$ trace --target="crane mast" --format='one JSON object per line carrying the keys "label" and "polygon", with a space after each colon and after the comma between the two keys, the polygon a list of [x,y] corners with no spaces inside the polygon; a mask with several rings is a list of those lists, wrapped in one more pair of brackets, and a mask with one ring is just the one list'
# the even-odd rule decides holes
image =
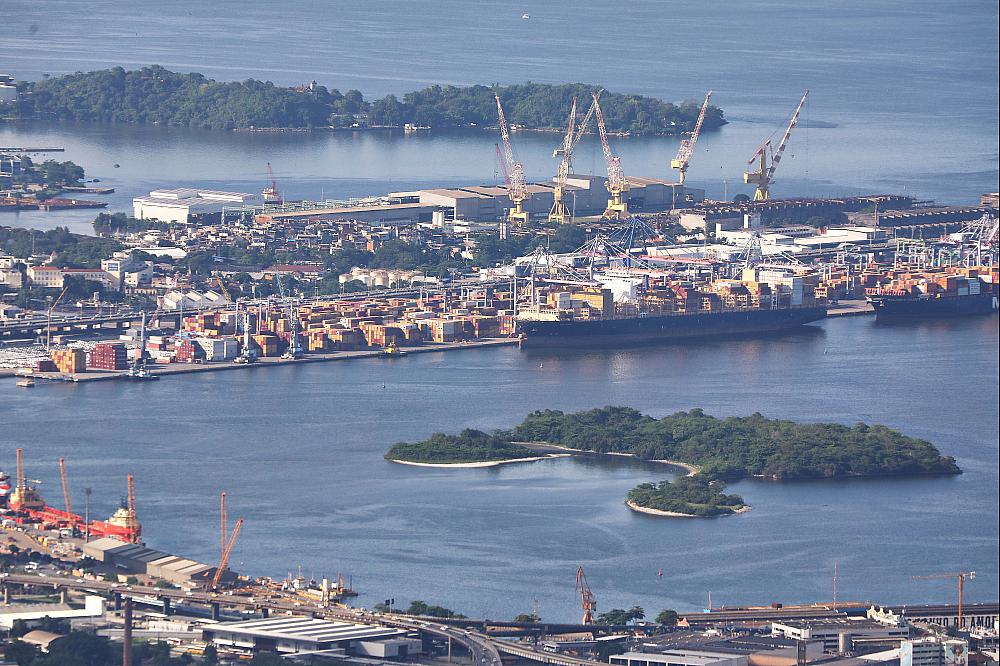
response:
{"label": "crane mast", "polygon": [[68,477],[66,470],[64,458],[59,458],[58,462],[59,466],[62,489],[64,496],[65,509],[68,514],[72,514],[72,510],[70,494],[69,490]]}
{"label": "crane mast", "polygon": [[562,224],[572,220],[564,201],[565,189],[570,169],[570,161],[574,143],[577,108],[577,98],[574,97],[572,103],[568,124],[561,151],[562,157],[557,172],[553,194],[553,204],[548,217],[550,222]]}
{"label": "crane mast", "polygon": [[688,138],[681,140],[676,157],[671,161],[671,167],[679,170],[679,185],[684,185],[687,168],[695,146],[700,135],[704,120],[713,91],[709,90],[702,105],[694,128]]}
{"label": "crane mast", "polygon": [[802,96],[796,108],[776,150],[774,149],[770,138],[764,141],[748,161],[749,165],[757,164],[756,170],[744,172],[744,183],[756,185],[754,201],[765,201],[770,199],[770,193],[769,188],[773,181],[773,175],[781,159],[791,133],[798,121],[799,116],[809,94],[808,88]]}
{"label": "crane mast", "polygon": [[[503,147],[503,163],[506,168],[508,195],[513,206],[508,213],[506,221],[508,226],[519,228],[527,224],[529,216],[524,209],[524,202],[528,196],[522,164],[515,161],[509,134],[508,126],[502,106],[500,95],[495,95],[500,129]],[[507,236],[501,224],[501,237]]]}
{"label": "crane mast", "polygon": [[134,478],[132,474],[128,474],[127,477],[127,524],[131,543],[139,543],[141,530],[137,515],[137,508]]}
{"label": "crane mast", "polygon": [[593,624],[594,620],[593,614],[597,606],[596,599],[589,586],[582,565],[578,567],[576,574],[576,591],[581,601],[581,606],[583,611],[582,624]]}
{"label": "crane mast", "polygon": [[220,561],[219,565],[212,579],[209,589],[211,591],[216,590],[223,574],[226,568],[234,545],[245,520],[241,517],[237,521],[231,535],[225,544]]}
{"label": "crane mast", "polygon": [[275,204],[279,205],[283,204],[283,197],[277,185],[275,176],[270,162],[267,163],[268,176],[271,184],[263,190],[262,193],[264,199],[264,203]]}
{"label": "crane mast", "polygon": [[599,105],[599,96],[595,91],[592,95],[604,157],[607,165],[608,178],[606,186],[610,194],[607,207],[604,213],[604,218],[623,219],[628,216],[628,203],[623,199],[623,195],[628,189],[628,184],[621,166],[620,158],[611,152],[604,121],[602,111]]}

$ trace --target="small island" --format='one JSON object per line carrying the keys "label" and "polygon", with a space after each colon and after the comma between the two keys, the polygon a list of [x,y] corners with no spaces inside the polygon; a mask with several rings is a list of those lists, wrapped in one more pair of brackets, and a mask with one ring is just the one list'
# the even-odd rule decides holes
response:
{"label": "small island", "polygon": [[766,418],[759,414],[719,419],[696,409],[656,419],[627,407],[607,407],[574,413],[549,410],[533,412],[513,430],[488,433],[469,429],[456,436],[437,433],[423,442],[395,444],[384,457],[397,463],[438,466],[483,466],[542,459],[556,455],[608,454],[633,456],[642,460],[675,464],[687,468],[690,474],[676,480],[642,484],[631,490],[625,503],[634,511],[659,516],[709,517],[736,514],[750,509],[739,495],[725,495],[726,482],[748,478],[777,481],[793,480],[957,474],[962,472],[952,457],[944,456],[928,441],[909,437],[885,426],[859,423],[851,427],[832,423],[801,423]]}

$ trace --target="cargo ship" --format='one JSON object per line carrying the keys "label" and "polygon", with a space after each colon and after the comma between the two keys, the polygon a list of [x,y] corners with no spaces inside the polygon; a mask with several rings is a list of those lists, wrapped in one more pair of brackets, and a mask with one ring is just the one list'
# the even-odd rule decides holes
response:
{"label": "cargo ship", "polygon": [[891,280],[866,288],[866,299],[872,305],[878,319],[904,319],[941,318],[988,314],[996,311],[998,306],[995,273],[995,269],[973,268],[946,268],[937,270],[893,275]]}
{"label": "cargo ship", "polygon": [[540,296],[533,296],[533,304],[522,308],[516,316],[517,328],[523,344],[530,346],[558,346],[591,347],[640,344],[654,342],[765,334],[791,329],[826,318],[826,304],[817,302],[808,281],[804,288],[801,277],[783,277],[771,284],[757,280],[720,280],[695,286],[685,283],[654,282],[647,278],[617,277],[612,273],[596,286],[543,286]]}

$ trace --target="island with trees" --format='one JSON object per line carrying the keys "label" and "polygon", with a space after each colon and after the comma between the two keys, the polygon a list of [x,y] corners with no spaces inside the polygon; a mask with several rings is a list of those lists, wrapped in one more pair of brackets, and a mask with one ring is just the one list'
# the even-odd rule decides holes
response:
{"label": "island with trees", "polygon": [[656,419],[626,407],[607,407],[574,413],[551,410],[533,412],[512,430],[489,433],[469,429],[456,436],[437,433],[422,442],[396,444],[385,457],[398,462],[475,464],[539,459],[539,454],[626,454],[643,460],[680,464],[692,473],[674,481],[640,484],[629,493],[626,503],[634,510],[656,515],[709,517],[734,514],[748,509],[739,495],[725,495],[725,482],[750,478],[776,481],[891,476],[940,475],[962,473],[953,457],[943,456],[932,443],[905,435],[884,425],[808,423],[766,418],[758,413],[745,417],[716,418],[697,408]]}
{"label": "island with trees", "polygon": [[[529,82],[507,86],[433,86],[404,94],[401,100],[392,94],[368,101],[359,90],[341,91],[314,83],[296,87],[282,87],[266,81],[219,82],[197,73],[178,73],[156,65],[128,71],[121,67],[18,83],[20,98],[16,111],[19,118],[45,118],[74,121],[156,124],[217,129],[278,128],[349,128],[418,126],[435,129],[492,128],[498,123],[494,94],[500,94],[510,124],[521,129],[564,129],[573,96],[584,109],[599,86],[579,83],[556,85]],[[645,96],[603,91],[600,101],[608,131],[641,135],[678,135],[692,130],[700,109],[696,100],[676,104]],[[703,127],[710,130],[726,123],[722,110],[712,105],[707,112]]]}

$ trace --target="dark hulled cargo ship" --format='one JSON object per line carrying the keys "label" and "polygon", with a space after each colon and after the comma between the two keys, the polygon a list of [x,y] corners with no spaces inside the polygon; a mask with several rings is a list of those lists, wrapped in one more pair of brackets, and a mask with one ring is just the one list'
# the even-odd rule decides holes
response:
{"label": "dark hulled cargo ship", "polygon": [[874,309],[878,319],[908,319],[954,317],[988,314],[997,310],[997,299],[991,292],[967,295],[945,295],[875,294],[867,297]]}
{"label": "dark hulled cargo ship", "polygon": [[737,309],[635,316],[588,320],[571,318],[550,320],[518,320],[518,327],[526,343],[532,346],[604,346],[713,337],[767,333],[790,329],[825,318],[826,306],[795,306],[769,309]]}

